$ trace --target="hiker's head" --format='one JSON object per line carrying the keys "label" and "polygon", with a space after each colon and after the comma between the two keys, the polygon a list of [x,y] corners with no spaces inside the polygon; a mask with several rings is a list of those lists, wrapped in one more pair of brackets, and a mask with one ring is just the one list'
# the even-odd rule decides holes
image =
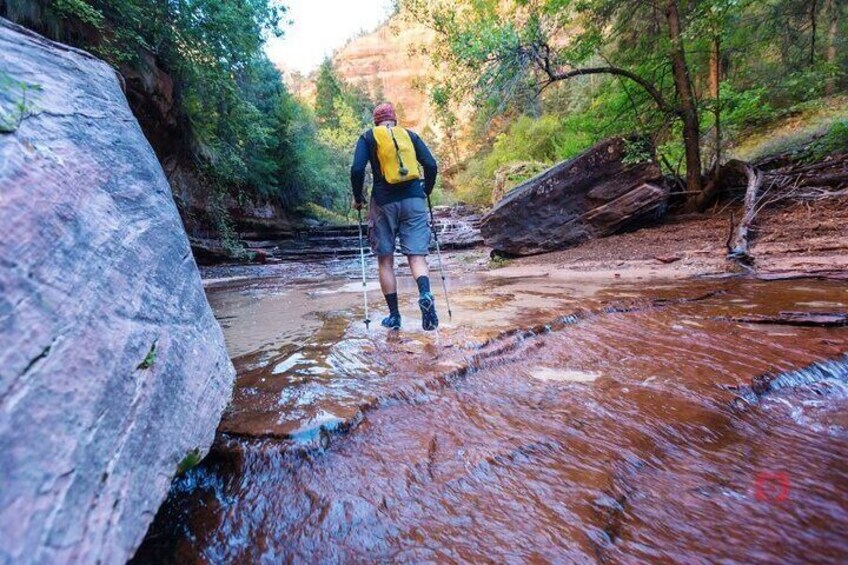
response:
{"label": "hiker's head", "polygon": [[383,125],[390,125],[392,126],[397,125],[397,116],[394,108],[391,103],[386,102],[380,104],[374,109],[373,114],[374,123],[378,126]]}

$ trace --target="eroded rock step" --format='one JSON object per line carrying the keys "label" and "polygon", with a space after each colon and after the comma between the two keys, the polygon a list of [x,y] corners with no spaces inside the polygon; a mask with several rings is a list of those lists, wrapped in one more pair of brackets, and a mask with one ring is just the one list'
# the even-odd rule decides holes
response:
{"label": "eroded rock step", "polygon": [[[334,257],[352,257],[360,254],[359,228],[357,224],[346,226],[326,226],[303,229],[276,239],[263,235],[262,240],[254,241],[249,239],[245,241],[249,248],[267,250],[272,257],[281,259],[302,260],[329,256]],[[462,209],[439,209],[436,221],[436,228],[442,249],[466,249],[482,244],[482,237],[480,233],[480,214]],[[367,223],[364,234],[367,246]]]}

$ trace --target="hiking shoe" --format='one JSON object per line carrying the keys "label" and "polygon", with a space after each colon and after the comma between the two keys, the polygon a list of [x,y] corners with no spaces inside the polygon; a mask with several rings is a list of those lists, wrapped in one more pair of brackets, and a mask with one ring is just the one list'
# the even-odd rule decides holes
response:
{"label": "hiking shoe", "polygon": [[399,313],[391,314],[385,318],[381,322],[382,326],[392,330],[396,330],[400,329],[401,325],[401,317]]}
{"label": "hiking shoe", "polygon": [[418,301],[422,316],[422,328],[426,331],[430,331],[434,330],[438,327],[439,323],[438,317],[436,311],[434,298],[431,293],[423,293]]}

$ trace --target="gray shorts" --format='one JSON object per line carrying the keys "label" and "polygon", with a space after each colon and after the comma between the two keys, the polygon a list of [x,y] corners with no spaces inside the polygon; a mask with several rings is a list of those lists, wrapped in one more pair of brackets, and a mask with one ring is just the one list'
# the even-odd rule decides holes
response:
{"label": "gray shorts", "polygon": [[372,251],[375,255],[382,256],[393,255],[395,251],[396,241],[400,237],[400,250],[405,255],[428,255],[430,239],[430,230],[425,199],[418,197],[412,197],[379,206],[372,200],[370,204],[369,217],[369,239]]}

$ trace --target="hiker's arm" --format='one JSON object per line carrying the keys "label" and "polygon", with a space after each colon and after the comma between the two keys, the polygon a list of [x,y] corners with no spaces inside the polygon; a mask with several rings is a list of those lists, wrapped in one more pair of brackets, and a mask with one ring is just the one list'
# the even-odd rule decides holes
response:
{"label": "hiker's arm", "polygon": [[353,162],[350,173],[351,185],[353,192],[355,203],[360,204],[364,204],[364,196],[363,192],[365,177],[365,171],[369,158],[367,143],[363,135],[361,136],[356,145]]}
{"label": "hiker's arm", "polygon": [[438,172],[438,167],[437,162],[427,146],[417,134],[411,134],[416,152],[417,161],[422,165],[424,172],[424,188],[427,195],[431,194],[435,185]]}

